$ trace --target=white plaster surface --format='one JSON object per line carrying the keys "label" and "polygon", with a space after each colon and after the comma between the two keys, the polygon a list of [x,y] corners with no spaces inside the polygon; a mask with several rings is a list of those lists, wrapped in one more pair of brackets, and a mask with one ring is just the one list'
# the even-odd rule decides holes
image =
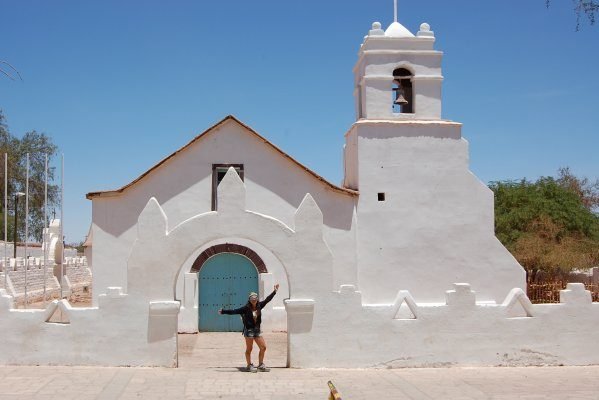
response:
{"label": "white plaster surface", "polygon": [[406,37],[414,37],[414,35],[406,28],[401,24],[396,21],[391,24],[390,25],[385,32],[385,35],[389,37],[395,37],[399,38]]}
{"label": "white plaster surface", "polygon": [[[510,317],[509,301],[500,305],[485,303],[475,303],[475,295],[467,284],[456,284],[453,290],[448,291],[448,304],[418,304],[415,310],[416,318],[394,318],[398,304],[362,306],[360,292],[343,291],[330,294],[325,307],[314,306],[314,314],[309,329],[290,322],[290,357],[294,367],[339,367],[343,368],[364,367],[394,368],[401,367],[434,367],[458,365],[516,366],[533,365],[586,365],[599,363],[599,344],[592,333],[599,323],[599,303],[590,303],[583,287],[573,287],[563,293],[568,302],[560,304],[544,304],[530,305],[533,317]],[[397,297],[409,298],[406,292]]]}
{"label": "white plaster surface", "polygon": [[[291,300],[309,298],[313,303],[333,290],[333,270],[332,255],[323,237],[323,214],[310,194],[305,196],[294,216],[293,229],[276,219],[246,210],[245,185],[232,167],[219,186],[218,197],[219,211],[200,214],[187,220],[173,228],[169,228],[168,219],[158,202],[152,197],[139,217],[138,227],[139,232],[128,262],[128,294],[150,301],[167,301],[172,295],[178,276],[184,276],[183,291],[188,294],[182,303],[192,310],[197,301],[196,294],[190,289],[185,289],[185,283],[190,282],[195,287],[194,277],[189,274],[190,263],[202,249],[227,235],[244,239],[247,244],[259,243],[261,247],[253,246],[257,250],[269,249],[284,270],[277,270],[277,264],[273,263],[274,270],[273,274],[261,274],[263,296],[272,284],[276,274],[287,279],[283,280]],[[193,317],[197,319],[197,311],[184,311],[183,329],[194,329]],[[265,316],[272,315],[280,320],[284,311],[275,305]],[[277,323],[267,317],[264,323]]]}
{"label": "white plaster surface", "polygon": [[[148,303],[122,293],[121,288],[113,288],[106,294],[99,296],[99,308],[72,308],[66,300],[54,301],[48,305],[47,310],[29,309],[25,310],[12,308],[12,297],[5,294],[4,290],[0,290],[0,326],[11,328],[9,334],[5,334],[0,342],[0,364],[25,365],[102,365],[125,366],[176,366],[176,314],[179,304],[165,303],[171,313],[171,325],[165,324],[169,317],[164,317],[160,320],[153,320],[148,311]],[[46,322],[58,307],[65,314],[68,324]]]}
{"label": "white plaster surface", "polygon": [[[385,36],[375,35],[370,35],[365,38],[359,52],[358,60],[354,68],[355,83],[356,118],[397,120],[395,119],[412,119],[437,120],[441,118],[442,105],[441,98],[441,88],[443,79],[441,67],[442,53],[433,49],[434,35],[419,33],[417,38],[398,23],[394,23],[387,29]],[[404,68],[412,73],[413,100],[413,114],[393,112],[392,105],[391,89],[393,82],[393,71],[398,68]]]}
{"label": "white plaster surface", "polygon": [[[347,135],[347,149],[350,145],[356,148],[345,156],[352,165],[354,176],[349,179],[358,183],[360,194],[357,210],[358,230],[358,287],[366,304],[391,303],[398,289],[408,289],[418,303],[442,302],[444,290],[455,282],[468,282],[478,289],[479,300],[500,302],[513,287],[525,288],[525,271],[494,236],[493,193],[468,170],[468,143],[461,137],[459,124],[442,121],[361,121],[355,124]],[[380,202],[376,196],[381,192],[385,193],[385,202]]]}
{"label": "white plaster surface", "polygon": [[[273,149],[234,120],[229,120],[199,141],[194,143],[122,193],[113,197],[97,197],[93,199],[92,218],[94,273],[94,287],[100,292],[108,286],[127,286],[126,265],[137,231],[137,217],[151,197],[156,197],[173,227],[196,215],[211,211],[212,165],[227,162],[243,164],[246,172],[244,179],[247,195],[247,209],[275,218],[289,226],[293,226],[294,214],[306,193],[310,193],[324,211],[324,233],[329,246],[336,255],[334,261],[334,273],[335,285],[357,283],[357,270],[355,253],[346,249],[355,247],[355,227],[352,222],[356,197],[334,191]],[[234,237],[233,232],[222,232],[222,236],[213,240]],[[205,243],[197,243],[197,249]],[[97,300],[94,293],[94,305]]]}
{"label": "white plaster surface", "polygon": [[[99,308],[73,309],[65,301],[52,303],[47,310],[14,310],[11,297],[2,292],[0,298],[0,323],[14,328],[7,339],[0,342],[0,362],[5,364],[176,365],[176,338],[179,302],[172,300],[181,266],[198,251],[198,243],[209,244],[227,234],[263,245],[281,262],[288,280],[289,298],[285,300],[288,334],[288,365],[294,367],[391,367],[469,365],[583,365],[599,363],[599,346],[592,335],[580,335],[592,331],[599,322],[599,304],[590,302],[590,295],[581,284],[571,284],[561,295],[562,303],[555,305],[532,305],[520,289],[510,290],[503,302],[482,301],[466,282],[454,284],[453,289],[442,292],[445,302],[423,303],[401,286],[388,303],[366,305],[361,292],[353,285],[341,285],[338,292],[334,290],[332,254],[324,238],[323,215],[312,195],[306,195],[295,213],[292,228],[274,218],[247,210],[245,186],[232,167],[222,181],[218,204],[227,204],[221,211],[199,214],[172,228],[163,209],[154,198],[150,199],[138,219],[138,231],[128,263],[128,287],[126,295],[120,288],[108,288],[106,295],[100,296]],[[67,314],[69,324],[45,323],[57,307]],[[272,275],[262,273],[263,286],[272,284]],[[515,306],[523,307],[525,317],[514,313]],[[408,315],[402,314],[402,307],[407,307]]]}
{"label": "white plaster surface", "polygon": [[[271,250],[284,266],[288,279],[290,294],[298,294],[331,291],[333,287],[332,274],[332,255],[323,239],[322,214],[310,194],[306,195],[295,215],[295,232],[281,221],[247,210],[244,201],[239,201],[243,196],[245,186],[232,167],[219,186],[219,204],[228,204],[217,212],[209,212],[195,216],[171,229],[167,225],[167,218],[156,199],[152,198],[140,215],[138,226],[140,230],[128,263],[129,293],[160,300],[170,300],[173,295],[173,287],[180,268],[200,246],[226,236],[241,237],[260,243]],[[303,285],[293,286],[294,277],[302,277],[299,281]]]}

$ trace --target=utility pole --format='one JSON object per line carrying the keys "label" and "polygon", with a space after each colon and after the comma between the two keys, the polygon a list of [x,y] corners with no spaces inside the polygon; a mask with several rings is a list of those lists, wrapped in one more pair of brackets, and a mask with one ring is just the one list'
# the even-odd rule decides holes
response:
{"label": "utility pole", "polygon": [[13,258],[17,258],[17,249],[18,235],[17,231],[18,211],[18,199],[26,194],[22,192],[18,192],[14,194],[15,200],[15,204],[14,223],[13,238],[14,242],[13,249]]}

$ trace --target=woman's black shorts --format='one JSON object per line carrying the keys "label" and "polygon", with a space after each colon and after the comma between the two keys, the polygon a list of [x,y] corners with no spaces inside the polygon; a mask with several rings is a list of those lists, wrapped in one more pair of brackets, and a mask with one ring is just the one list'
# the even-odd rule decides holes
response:
{"label": "woman's black shorts", "polygon": [[258,327],[257,329],[253,328],[244,328],[242,334],[243,332],[243,336],[247,338],[256,338],[261,337],[261,331]]}

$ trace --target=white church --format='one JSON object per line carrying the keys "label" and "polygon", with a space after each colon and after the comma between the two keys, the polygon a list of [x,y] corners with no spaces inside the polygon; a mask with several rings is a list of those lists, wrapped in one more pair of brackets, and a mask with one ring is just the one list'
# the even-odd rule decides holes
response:
{"label": "white church", "polygon": [[[157,164],[134,181],[119,189],[87,194],[93,203],[93,237],[94,293],[102,293],[106,286],[127,286],[127,261],[137,234],[137,218],[150,198],[155,198],[168,218],[169,231],[198,214],[219,213],[220,183],[229,168],[233,168],[245,188],[245,209],[281,223],[293,230],[295,213],[306,194],[310,194],[323,214],[323,236],[332,257],[329,291],[338,290],[343,285],[353,285],[361,294],[363,304],[388,304],[393,302],[399,288],[409,290],[417,302],[443,302],[445,290],[455,282],[467,282],[476,288],[478,300],[500,302],[513,287],[525,288],[525,271],[494,236],[493,192],[470,172],[468,164],[468,143],[461,135],[461,124],[442,119],[442,52],[433,49],[435,36],[426,23],[415,36],[396,21],[385,31],[376,23],[362,44],[354,71],[356,121],[345,134],[344,159],[344,179],[341,185],[328,182],[233,116],[227,117]],[[179,266],[174,298],[183,302],[181,325],[184,331],[196,331],[204,325],[202,310],[215,315],[218,308],[245,301],[251,286],[260,287],[263,295],[268,294],[274,282],[281,282],[282,290],[273,303],[275,311],[264,314],[276,317],[271,328],[284,329],[285,320],[283,300],[293,294],[286,275],[286,266],[257,237],[261,232],[240,233],[238,221],[232,220],[230,226],[222,226],[205,242],[197,242]],[[309,254],[296,254],[297,264],[309,269]],[[238,299],[234,300],[221,294],[237,291]],[[211,319],[208,315],[205,329],[212,330]]]}
{"label": "white church", "polygon": [[[361,45],[354,71],[355,122],[345,134],[343,183],[337,185],[324,179],[233,116],[228,116],[122,188],[86,194],[93,204],[92,230],[93,308],[76,311],[63,301],[55,305],[71,315],[72,336],[80,345],[76,354],[66,346],[63,353],[48,350],[47,358],[25,357],[18,341],[0,343],[0,362],[123,365],[176,365],[177,332],[240,331],[239,319],[218,316],[216,310],[245,304],[249,292],[258,290],[264,298],[278,282],[282,287],[264,314],[264,330],[288,332],[288,365],[295,367],[402,367],[406,366],[584,364],[599,363],[599,345],[590,334],[599,323],[599,306],[581,284],[568,285],[559,304],[531,304],[525,293],[525,271],[494,236],[494,193],[469,170],[468,142],[461,136],[461,123],[442,119],[442,52],[434,49],[435,36],[429,25],[423,22],[415,35],[396,21],[385,30],[375,21]],[[23,330],[41,322],[43,317],[17,320],[6,295],[0,306],[0,322],[18,321]],[[104,338],[87,347],[80,339],[89,334]],[[45,325],[38,335],[58,335],[57,328]],[[41,353],[46,339],[39,338]]]}

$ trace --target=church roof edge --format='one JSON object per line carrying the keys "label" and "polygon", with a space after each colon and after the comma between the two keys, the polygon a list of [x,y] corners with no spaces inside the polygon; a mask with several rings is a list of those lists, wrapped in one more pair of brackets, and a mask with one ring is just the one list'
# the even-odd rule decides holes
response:
{"label": "church roof edge", "polygon": [[86,194],[86,199],[91,200],[98,197],[109,197],[118,195],[127,189],[140,181],[152,172],[183,151],[193,144],[200,140],[208,134],[229,121],[233,121],[240,125],[258,138],[274,150],[301,168],[333,190],[347,195],[357,196],[360,192],[335,185],[305,166],[258,133],[248,125],[242,122],[233,115],[229,115],[224,118],[198,135],[185,145],[163,159],[131,182],[118,189],[102,191],[90,192]]}

